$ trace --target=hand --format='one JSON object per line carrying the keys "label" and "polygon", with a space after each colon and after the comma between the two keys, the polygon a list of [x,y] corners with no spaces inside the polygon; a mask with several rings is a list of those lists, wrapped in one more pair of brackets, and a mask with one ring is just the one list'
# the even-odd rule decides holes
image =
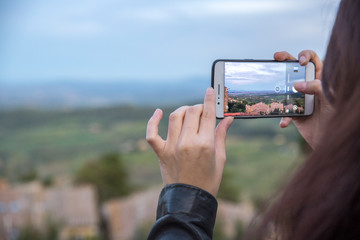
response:
{"label": "hand", "polygon": [[200,104],[192,106],[184,106],[179,108],[170,115],[169,120],[168,133],[166,141],[161,138],[158,134],[158,126],[163,114],[160,108],[156,110],[148,123],[146,135],[146,139],[158,157],[163,181],[165,185],[176,183],[183,183],[199,187],[209,192],[216,197],[220,184],[226,159],[225,146],[226,135],[228,128],[232,125],[233,118],[225,118],[220,122],[215,130],[216,123],[215,104],[215,94],[213,88],[208,88],[205,95],[204,104]]}
{"label": "hand", "polygon": [[[319,139],[319,135],[322,131],[321,128],[326,120],[330,115],[333,110],[331,106],[325,98],[323,94],[321,82],[321,78],[323,63],[314,51],[310,50],[304,50],[298,54],[300,65],[306,65],[310,60],[315,64],[316,72],[315,74],[316,80],[307,82],[295,83],[294,86],[297,91],[307,94],[315,94],[315,104],[314,111],[312,115],[308,117],[296,117],[292,118],[286,117],[282,118],[280,123],[280,127],[285,128],[290,124],[293,119],[295,125],[301,134],[310,146],[314,149],[318,143]],[[278,61],[291,60],[297,60],[287,52],[276,52],[274,55],[274,59]]]}

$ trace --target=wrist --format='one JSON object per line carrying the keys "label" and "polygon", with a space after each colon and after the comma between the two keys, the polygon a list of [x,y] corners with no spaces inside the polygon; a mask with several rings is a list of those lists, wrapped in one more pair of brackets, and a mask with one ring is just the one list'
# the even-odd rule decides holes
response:
{"label": "wrist", "polygon": [[174,214],[178,213],[193,214],[202,215],[204,219],[207,219],[211,222],[212,226],[215,222],[217,207],[217,201],[215,197],[210,193],[198,187],[191,185],[180,183],[175,183],[166,186],[163,188],[160,194],[158,207],[157,212],[157,219],[167,214]]}

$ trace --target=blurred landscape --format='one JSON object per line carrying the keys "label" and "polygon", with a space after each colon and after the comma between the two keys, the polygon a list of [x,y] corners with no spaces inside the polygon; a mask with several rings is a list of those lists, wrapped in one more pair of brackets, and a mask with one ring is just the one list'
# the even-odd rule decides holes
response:
{"label": "blurred landscape", "polygon": [[[138,98],[139,102],[131,105],[118,105],[103,107],[89,107],[98,96],[87,95],[87,103],[80,108],[76,107],[70,108],[66,107],[67,98],[62,96],[66,96],[67,91],[60,88],[56,91],[59,101],[55,103],[48,101],[38,105],[36,96],[34,99],[24,91],[22,97],[27,100],[22,102],[16,107],[5,106],[0,113],[0,174],[16,189],[27,184],[38,184],[41,188],[53,190],[67,186],[70,190],[80,183],[92,184],[99,215],[105,216],[102,209],[114,208],[114,200],[137,194],[144,199],[149,188],[152,199],[145,202],[153,202],[152,209],[148,207],[144,218],[145,223],[134,222],[134,227],[125,225],[113,229],[134,229],[137,233],[142,226],[144,234],[148,232],[155,217],[156,201],[161,188],[161,177],[156,157],[145,141],[146,124],[156,107],[157,101],[165,103],[170,95],[180,95],[175,83],[164,96],[158,91],[155,103],[146,95]],[[219,222],[235,218],[229,225],[234,228],[226,231],[215,231],[221,238],[235,236],[235,224],[247,225],[254,212],[268,197],[282,186],[283,181],[304,157],[301,138],[294,127],[280,130],[279,119],[254,119],[252,120],[236,120],[228,132],[227,153],[228,158],[219,198],[231,205],[227,211],[231,213],[240,207],[239,214],[231,218],[224,213],[220,212]],[[113,178],[118,182],[103,183],[102,178],[109,177],[108,170],[100,165],[94,165],[89,169],[95,169],[94,173],[86,167],[110,154],[114,154],[124,166],[115,175],[125,171],[123,179]],[[168,115],[178,107],[173,104],[162,104],[165,115],[160,126],[160,135],[166,137]],[[192,94],[193,101],[188,104],[200,103],[205,87],[199,86],[196,91],[183,87],[184,97]],[[99,190],[112,184],[116,184],[109,196],[103,198]],[[96,222],[96,230],[93,235],[98,237],[103,236],[99,218]],[[128,239],[136,233],[132,232],[125,235],[117,235],[109,239]],[[53,96],[46,88],[37,88],[47,97]],[[145,106],[141,106],[140,101],[148,97]],[[87,236],[81,231],[76,232],[82,236]],[[241,219],[243,212],[249,212]],[[111,94],[108,101],[113,101]],[[109,217],[106,222],[111,225]],[[133,218],[124,212],[125,216]]]}
{"label": "blurred landscape", "polygon": [[[150,184],[159,183],[160,179],[156,158],[145,142],[145,131],[147,122],[156,107],[124,106],[63,110],[30,109],[6,110],[1,111],[0,125],[1,143],[0,147],[1,167],[1,174],[12,180],[17,180],[18,176],[34,169],[42,176],[61,174],[71,174],[85,162],[94,159],[103,153],[115,151],[121,153],[132,170],[133,182]],[[229,131],[228,152],[229,157],[228,165],[239,164],[240,160],[251,159],[256,162],[262,159],[266,160],[263,164],[273,164],[280,159],[286,159],[285,163],[291,163],[291,159],[295,159],[299,153],[299,148],[298,144],[300,137],[294,128],[280,129],[278,125],[279,119],[237,120]],[[160,133],[166,139],[167,121],[168,115],[178,107],[167,107],[163,108],[165,114],[160,126]],[[247,154],[257,154],[248,158]],[[200,100],[189,104],[200,103]],[[237,174],[239,178],[243,174]],[[144,176],[146,171],[149,175]],[[263,191],[255,191],[259,193]]]}

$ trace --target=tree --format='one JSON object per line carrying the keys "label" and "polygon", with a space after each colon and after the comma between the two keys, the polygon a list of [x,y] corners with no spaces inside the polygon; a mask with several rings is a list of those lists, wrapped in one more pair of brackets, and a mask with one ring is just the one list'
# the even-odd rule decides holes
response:
{"label": "tree", "polygon": [[100,159],[86,164],[83,168],[78,171],[75,177],[75,183],[79,184],[82,183],[89,183],[95,186],[98,194],[100,203],[104,202],[106,200],[117,197],[124,196],[130,193],[131,189],[127,172],[122,160],[121,156],[117,153],[109,153],[100,157]]}
{"label": "tree", "polygon": [[35,239],[40,240],[58,240],[59,238],[59,231],[60,227],[59,224],[56,224],[50,220],[45,224],[45,229],[41,230],[41,231],[32,225],[31,224],[27,225],[19,231],[19,236],[15,239],[20,240],[31,240]]}
{"label": "tree", "polygon": [[234,102],[230,102],[229,100],[228,105],[228,111],[230,112],[234,112]]}
{"label": "tree", "polygon": [[305,102],[304,98],[294,98],[294,105],[296,105],[300,107],[306,105],[304,104]]}
{"label": "tree", "polygon": [[134,235],[133,240],[142,240],[146,239],[150,232],[154,223],[153,221],[148,221],[150,222],[143,222],[139,225],[137,227],[134,233]]}
{"label": "tree", "polygon": [[275,108],[274,111],[270,112],[270,115],[278,115],[280,112],[279,108]]}
{"label": "tree", "polygon": [[239,112],[245,112],[246,110],[246,105],[240,102],[239,101],[236,105],[237,108]]}
{"label": "tree", "polygon": [[242,240],[245,232],[245,228],[243,223],[241,221],[237,221],[235,227],[235,235],[233,239],[234,240]]}
{"label": "tree", "polygon": [[227,169],[224,169],[223,175],[220,187],[219,189],[218,198],[233,202],[238,202],[240,199],[241,191],[239,186],[236,186],[231,183],[231,179],[233,178],[233,174]]}
{"label": "tree", "polygon": [[224,224],[220,218],[217,218],[215,224],[213,232],[213,239],[216,240],[226,240],[228,239],[225,233],[224,228]]}
{"label": "tree", "polygon": [[229,112],[245,112],[246,110],[246,105],[244,103],[238,102],[229,102],[228,104],[229,110]]}
{"label": "tree", "polygon": [[38,174],[36,170],[34,169],[30,169],[19,176],[19,181],[24,183],[26,182],[30,182],[36,180],[38,178]]}
{"label": "tree", "polygon": [[43,235],[39,230],[34,227],[30,225],[29,225],[27,226],[26,226],[22,229],[21,230],[17,239],[20,240],[24,240],[39,239],[43,239]]}

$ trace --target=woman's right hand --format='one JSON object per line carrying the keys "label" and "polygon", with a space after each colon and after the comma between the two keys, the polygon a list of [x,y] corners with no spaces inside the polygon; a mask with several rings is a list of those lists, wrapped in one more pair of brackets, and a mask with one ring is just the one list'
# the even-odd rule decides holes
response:
{"label": "woman's right hand", "polygon": [[156,110],[148,123],[146,137],[148,142],[158,157],[164,185],[179,183],[191,185],[204,189],[216,197],[221,181],[226,160],[225,143],[227,131],[234,119],[231,117],[224,118],[216,128],[216,102],[214,88],[208,88],[205,95],[204,104],[199,104],[191,107],[187,106],[181,107],[171,114],[169,118],[168,133],[167,139],[163,140],[158,133],[158,126],[163,114],[161,110]]}
{"label": "woman's right hand", "polygon": [[[307,94],[315,94],[315,106],[314,111],[312,115],[308,117],[292,117],[294,118],[286,117],[282,118],[280,123],[280,127],[285,128],[290,124],[293,119],[295,125],[301,134],[310,146],[314,149],[318,143],[319,139],[319,135],[321,132],[321,128],[323,125],[325,120],[330,116],[333,111],[332,107],[326,99],[323,94],[321,82],[321,77],[322,73],[323,63],[315,52],[311,50],[304,50],[298,54],[300,64],[304,66],[311,60],[315,65],[316,71],[315,76],[317,80],[305,82],[295,83],[294,86],[298,91]],[[292,55],[285,51],[283,52],[276,52],[274,55],[274,59],[278,61],[293,60],[297,60]]]}

